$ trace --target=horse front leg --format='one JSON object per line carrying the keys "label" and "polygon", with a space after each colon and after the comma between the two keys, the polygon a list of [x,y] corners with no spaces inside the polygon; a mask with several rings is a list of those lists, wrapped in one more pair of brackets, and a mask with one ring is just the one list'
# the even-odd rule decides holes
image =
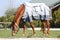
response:
{"label": "horse front leg", "polygon": [[32,26],[34,36],[36,36],[36,32],[34,28],[34,23],[32,22],[30,22],[31,28]]}
{"label": "horse front leg", "polygon": [[16,21],[13,26],[12,34],[15,35],[16,33],[16,24],[19,25],[19,23],[23,15],[25,10],[25,6],[23,5],[21,5],[21,8],[20,6],[16,13],[16,18],[15,19]]}
{"label": "horse front leg", "polygon": [[23,23],[24,27],[23,28],[23,36],[25,36],[26,32],[26,23]]}
{"label": "horse front leg", "polygon": [[[21,19],[21,17],[22,15],[18,17],[16,22],[14,23],[13,28],[13,35],[17,35],[16,34],[19,30],[19,26],[18,26]],[[18,27],[18,30],[15,29]]]}
{"label": "horse front leg", "polygon": [[15,22],[13,26],[12,33],[13,36],[17,34],[15,33],[17,33],[19,29],[19,27],[17,31],[17,28],[16,30],[17,26],[20,27],[18,26],[19,22]]}
{"label": "horse front leg", "polygon": [[15,29],[17,28],[15,26],[17,25],[12,25],[14,26],[12,30],[12,36],[16,35]]}

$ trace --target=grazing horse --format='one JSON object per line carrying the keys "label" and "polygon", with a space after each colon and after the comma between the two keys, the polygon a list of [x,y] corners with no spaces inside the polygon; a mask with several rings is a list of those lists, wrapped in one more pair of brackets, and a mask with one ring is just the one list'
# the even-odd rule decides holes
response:
{"label": "grazing horse", "polygon": [[19,23],[23,14],[25,10],[25,7],[23,3],[18,9],[15,16],[13,21],[12,24],[13,24],[12,35],[16,35],[16,34],[18,30],[16,30],[16,26],[20,24]]}
{"label": "grazing horse", "polygon": [[[51,18],[50,11],[49,7],[45,4],[43,3],[25,3],[23,4],[19,7],[17,11],[14,19],[13,29],[12,32],[14,36],[17,32],[16,28],[17,24],[18,26],[21,19],[22,19],[24,23],[23,26],[24,24],[24,33],[23,34],[27,33],[26,32],[26,25],[25,25],[27,20],[28,21],[29,21],[31,26],[33,30],[33,34],[36,35],[36,30],[35,32],[33,20],[41,20],[43,24],[43,32],[45,37],[47,33],[49,36],[50,32],[49,33],[50,29],[50,22],[49,22]],[[48,26],[48,31],[46,31],[46,26]]]}

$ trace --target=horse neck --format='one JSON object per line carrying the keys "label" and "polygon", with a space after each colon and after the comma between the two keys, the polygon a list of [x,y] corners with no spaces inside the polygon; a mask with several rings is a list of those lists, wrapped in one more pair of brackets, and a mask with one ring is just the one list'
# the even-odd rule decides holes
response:
{"label": "horse neck", "polygon": [[18,20],[16,19],[19,18],[21,15],[21,13],[24,9],[25,11],[25,6],[23,4],[17,9],[16,14],[14,20]]}

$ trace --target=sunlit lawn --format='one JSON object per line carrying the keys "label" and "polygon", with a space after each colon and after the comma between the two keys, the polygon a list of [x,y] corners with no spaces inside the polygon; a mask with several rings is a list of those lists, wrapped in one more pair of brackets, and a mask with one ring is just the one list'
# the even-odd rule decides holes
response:
{"label": "sunlit lawn", "polygon": [[[37,37],[38,38],[43,38],[44,36],[43,37],[43,32],[39,30],[36,30],[36,36],[33,36],[33,31],[31,30],[27,30],[26,35],[24,36],[22,36],[23,30],[20,30],[17,34],[16,36],[12,36],[11,34],[11,30],[0,30],[0,38],[16,38],[14,37],[19,38],[33,38]],[[46,37],[49,38],[60,38],[60,31],[55,31],[57,30],[53,31],[50,31],[50,35]]]}

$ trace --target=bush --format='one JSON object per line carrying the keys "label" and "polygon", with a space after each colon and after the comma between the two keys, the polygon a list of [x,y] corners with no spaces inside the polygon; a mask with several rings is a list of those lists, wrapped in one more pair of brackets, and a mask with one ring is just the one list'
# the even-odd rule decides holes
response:
{"label": "bush", "polygon": [[55,10],[53,14],[54,21],[56,28],[60,28],[60,8],[57,9],[59,10]]}

